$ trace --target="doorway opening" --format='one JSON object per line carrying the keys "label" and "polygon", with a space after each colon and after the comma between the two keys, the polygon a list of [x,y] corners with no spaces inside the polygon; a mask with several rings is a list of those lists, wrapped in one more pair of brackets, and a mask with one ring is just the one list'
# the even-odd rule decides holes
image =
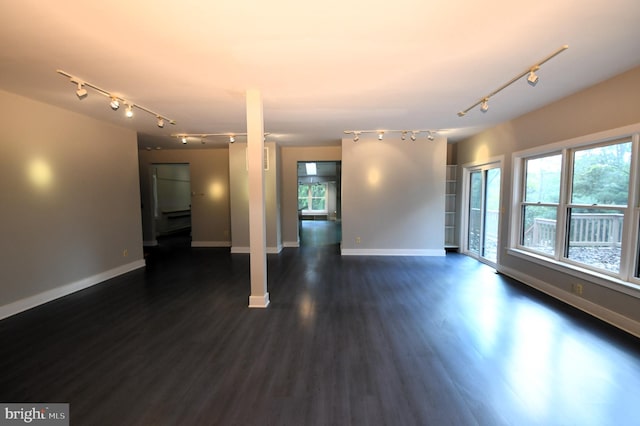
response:
{"label": "doorway opening", "polygon": [[341,241],[341,161],[302,161],[297,164],[298,196],[298,227],[300,246],[314,246],[339,245]]}
{"label": "doorway opening", "polygon": [[484,262],[495,266],[498,262],[499,250],[500,206],[501,180],[501,164],[498,162],[465,169],[465,177],[467,209],[465,220],[466,235],[463,252]]}
{"label": "doorway opening", "polygon": [[151,168],[152,197],[153,201],[153,229],[155,237],[159,245],[169,245],[179,247],[191,245],[191,189],[190,168],[189,164],[175,164],[153,164]]}

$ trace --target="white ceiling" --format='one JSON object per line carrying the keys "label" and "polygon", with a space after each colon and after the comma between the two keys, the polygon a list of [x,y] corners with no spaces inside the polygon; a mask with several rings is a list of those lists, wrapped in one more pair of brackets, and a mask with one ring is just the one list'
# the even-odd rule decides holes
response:
{"label": "white ceiling", "polygon": [[[172,133],[241,133],[246,131],[244,95],[247,88],[257,88],[263,93],[266,139],[289,145],[315,145],[338,144],[345,130],[404,129],[446,129],[443,133],[453,141],[520,115],[634,67],[640,64],[640,0],[446,0],[326,0],[316,3],[297,0],[234,0],[196,1],[139,0],[85,1],[0,0],[0,88],[137,130],[142,146],[183,148]],[[55,72],[58,68],[177,121],[176,125],[158,129],[154,117],[138,112],[132,120],[110,110],[106,98],[90,90],[88,97],[80,102],[70,81]],[[492,98],[487,114],[475,109],[462,118],[457,113],[567,43],[570,48],[546,64],[539,70],[540,81],[534,89],[523,79]],[[225,144],[227,138],[207,138],[205,147]],[[204,147],[200,142],[191,141],[187,147]]]}

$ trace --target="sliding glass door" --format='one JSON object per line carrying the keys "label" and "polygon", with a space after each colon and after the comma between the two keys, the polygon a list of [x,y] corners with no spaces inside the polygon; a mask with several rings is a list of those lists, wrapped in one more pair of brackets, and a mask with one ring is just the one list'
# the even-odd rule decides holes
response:
{"label": "sliding glass door", "polygon": [[501,168],[498,163],[476,168],[467,169],[468,197],[466,248],[467,253],[475,257],[482,258],[493,264],[497,263],[499,219]]}

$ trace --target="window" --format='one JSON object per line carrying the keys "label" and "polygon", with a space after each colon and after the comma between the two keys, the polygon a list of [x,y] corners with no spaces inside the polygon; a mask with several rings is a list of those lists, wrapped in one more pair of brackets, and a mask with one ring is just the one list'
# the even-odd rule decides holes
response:
{"label": "window", "polygon": [[298,210],[304,213],[327,213],[327,183],[315,183],[311,184],[298,184]]}
{"label": "window", "polygon": [[592,267],[618,273],[620,269],[621,249],[623,225],[628,202],[631,158],[631,141],[572,151],[571,200],[567,208],[568,224],[567,258]]}
{"label": "window", "polygon": [[[517,192],[519,209],[517,236],[513,240],[517,248],[532,252],[562,263],[570,264],[625,280],[632,276],[638,277],[640,267],[636,264],[627,266],[624,260],[628,254],[638,257],[637,246],[624,237],[625,233],[639,229],[632,223],[634,212],[628,207],[638,204],[630,201],[630,187],[636,176],[631,169],[634,138],[628,137],[617,140],[565,148],[560,151],[516,158],[519,169],[520,188]],[[633,267],[633,273],[628,272]]]}
{"label": "window", "polygon": [[562,155],[554,154],[543,157],[526,159],[524,168],[525,178],[524,199],[522,205],[522,220],[523,226],[521,234],[521,244],[530,249],[551,256],[555,255],[557,215],[560,197],[560,183]]}

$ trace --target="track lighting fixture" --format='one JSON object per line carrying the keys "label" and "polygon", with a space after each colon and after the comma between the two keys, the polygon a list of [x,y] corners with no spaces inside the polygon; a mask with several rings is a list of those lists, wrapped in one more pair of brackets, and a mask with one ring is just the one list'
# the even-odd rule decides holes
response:
{"label": "track lighting fixture", "polygon": [[155,112],[154,112],[143,106],[127,101],[121,97],[116,95],[112,92],[107,91],[91,83],[85,81],[62,70],[57,70],[58,73],[70,79],[70,82],[77,85],[76,95],[77,95],[79,99],[84,99],[88,94],[86,88],[88,87],[110,99],[109,104],[112,110],[117,111],[122,103],[127,105],[126,116],[130,118],[133,116],[133,109],[134,107],[154,116],[157,120],[158,127],[163,128],[166,121],[175,126],[175,121]]}
{"label": "track lighting fixture", "polygon": [[427,138],[431,141],[435,140],[434,133],[438,132],[434,130],[346,130],[343,134],[353,134],[353,141],[356,142],[360,140],[360,134],[374,133],[377,134],[377,139],[381,141],[384,139],[384,135],[390,133],[401,133],[401,140],[406,140],[406,135],[410,132],[410,139],[414,142],[417,138],[418,134],[423,133],[427,133]]}
{"label": "track lighting fixture", "polygon": [[532,67],[527,78],[528,83],[533,86],[535,86],[537,83],[539,79],[539,78],[535,73],[539,68],[539,66],[536,66]]}
{"label": "track lighting fixture", "polygon": [[481,103],[481,106],[480,111],[484,113],[488,111],[489,107],[488,102],[488,98],[484,98]]}
{"label": "track lighting fixture", "polygon": [[76,81],[77,85],[76,96],[81,100],[87,97],[88,93],[84,86],[85,83],[80,81]]}
{"label": "track lighting fixture", "polygon": [[463,117],[472,109],[479,105],[482,112],[486,112],[488,109],[488,99],[514,83],[526,75],[528,75],[527,80],[530,85],[535,86],[539,79],[535,72],[540,69],[541,65],[568,49],[569,45],[564,45],[555,52],[527,69],[527,70],[521,73],[502,86],[482,98],[468,108],[457,113],[459,117]]}
{"label": "track lighting fixture", "polygon": [[[218,137],[223,136],[228,138],[228,143],[235,143],[238,136],[247,136],[247,133],[235,133],[202,133],[190,134],[186,133],[172,134],[171,136],[177,138],[181,140],[183,144],[186,144],[187,138],[190,137],[200,138],[201,142],[204,144],[206,138],[211,137]],[[266,136],[271,133],[264,133],[265,139],[266,141]]]}

